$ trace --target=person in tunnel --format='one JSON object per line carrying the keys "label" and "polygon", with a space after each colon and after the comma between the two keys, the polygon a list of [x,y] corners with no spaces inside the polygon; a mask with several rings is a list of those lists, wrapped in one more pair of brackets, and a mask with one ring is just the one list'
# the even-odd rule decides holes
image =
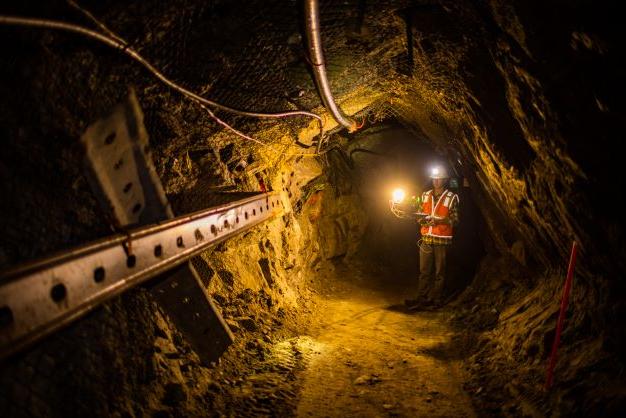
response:
{"label": "person in tunnel", "polygon": [[420,230],[422,237],[419,243],[419,258],[420,268],[417,299],[409,299],[404,302],[410,309],[417,309],[421,307],[436,306],[441,305],[445,284],[446,256],[453,237],[454,228],[458,221],[458,210],[459,200],[458,195],[450,191],[446,188],[449,177],[444,167],[434,167],[431,172],[430,176],[434,188],[422,194],[422,206],[419,221],[421,226]]}

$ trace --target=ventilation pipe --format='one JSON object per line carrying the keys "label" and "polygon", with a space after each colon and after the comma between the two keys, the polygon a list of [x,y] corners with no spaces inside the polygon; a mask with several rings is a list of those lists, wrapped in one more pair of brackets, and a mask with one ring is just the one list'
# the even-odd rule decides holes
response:
{"label": "ventilation pipe", "polygon": [[332,115],[335,120],[351,132],[354,132],[357,128],[356,122],[345,115],[335,102],[330,87],[326,72],[321,37],[319,18],[319,0],[304,0],[305,7],[306,28],[310,61],[313,68],[316,84],[325,107]]}

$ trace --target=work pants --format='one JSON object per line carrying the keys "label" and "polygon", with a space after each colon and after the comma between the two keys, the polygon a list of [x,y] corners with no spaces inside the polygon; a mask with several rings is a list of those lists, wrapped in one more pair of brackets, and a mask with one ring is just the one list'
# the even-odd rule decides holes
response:
{"label": "work pants", "polygon": [[[418,299],[427,299],[433,301],[437,301],[442,298],[445,284],[445,273],[446,257],[448,245],[434,244],[422,244],[420,247],[420,273],[418,287]],[[434,266],[434,277],[432,275]]]}

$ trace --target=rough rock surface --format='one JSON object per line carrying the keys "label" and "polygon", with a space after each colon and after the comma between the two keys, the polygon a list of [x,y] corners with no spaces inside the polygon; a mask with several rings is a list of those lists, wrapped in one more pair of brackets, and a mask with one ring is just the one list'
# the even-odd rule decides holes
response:
{"label": "rough rock surface", "polygon": [[[322,25],[331,86],[344,110],[364,123],[363,137],[383,122],[403,125],[418,141],[427,142],[467,180],[486,225],[475,239],[489,251],[471,285],[456,301],[456,321],[476,343],[468,389],[477,408],[498,415],[616,415],[625,409],[623,369],[626,335],[620,321],[626,312],[623,277],[626,258],[622,215],[624,176],[620,174],[617,149],[624,118],[623,48],[617,5],[588,2],[420,1],[368,1],[322,2]],[[391,224],[366,217],[367,198],[350,165],[364,157],[351,158],[360,134],[332,133],[329,146],[338,146],[320,158],[304,156],[318,131],[316,123],[305,119],[262,121],[219,113],[220,117],[268,145],[248,142],[221,128],[201,109],[172,92],[123,55],[69,34],[0,27],[0,134],[1,146],[0,267],[6,267],[107,235],[111,231],[82,174],[77,139],[89,123],[108,111],[134,86],[145,114],[156,166],[177,214],[210,206],[224,192],[258,192],[260,178],[267,187],[288,193],[294,212],[234,238],[193,260],[211,294],[239,337],[220,365],[204,369],[144,290],[138,289],[113,301],[3,366],[0,375],[0,409],[16,416],[42,415],[161,416],[216,414],[247,402],[253,412],[292,410],[298,382],[273,397],[258,394],[276,387],[278,369],[299,370],[304,345],[295,330],[305,327],[316,299],[313,286],[332,260],[369,256],[360,243],[378,243],[381,268],[395,250],[390,236],[376,232]],[[324,115],[326,129],[337,126],[322,110],[304,56],[296,2],[217,1],[127,2],[80,2],[174,79],[225,104],[255,110],[309,109]],[[554,389],[546,395],[541,389],[542,375],[553,332],[566,259],[574,237],[582,247]],[[8,3],[3,13],[47,17],[91,24],[84,15],[62,2],[21,2]],[[285,341],[273,355],[264,348],[277,337]],[[496,396],[504,386],[509,402]]]}

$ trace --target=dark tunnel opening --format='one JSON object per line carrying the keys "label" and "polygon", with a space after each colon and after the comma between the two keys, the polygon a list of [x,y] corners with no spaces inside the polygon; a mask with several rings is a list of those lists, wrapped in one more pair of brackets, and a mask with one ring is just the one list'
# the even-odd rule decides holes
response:
{"label": "dark tunnel opening", "polygon": [[[623,120],[623,29],[616,6],[589,2],[549,3],[381,0],[311,1],[180,0],[131,2],[57,1],[43,5],[31,0],[0,6],[0,352],[0,417],[359,416],[533,416],[622,416],[626,410],[624,368],[626,335],[620,319],[626,314],[624,224],[620,216],[622,176],[616,158]],[[419,292],[437,287],[435,245],[447,248],[443,297],[435,302]],[[420,247],[433,246],[431,282],[420,280]],[[429,207],[423,193],[433,188],[434,167],[448,170],[440,193]]]}
{"label": "dark tunnel opening", "polygon": [[[382,264],[390,274],[388,280],[398,281],[404,285],[414,285],[417,281],[419,266],[418,240],[420,235],[419,225],[416,219],[396,218],[389,209],[389,200],[394,188],[405,187],[409,195],[418,196],[433,187],[428,175],[430,168],[443,164],[454,167],[451,163],[437,153],[429,141],[416,139],[415,135],[397,123],[387,122],[369,129],[374,133],[365,130],[352,140],[346,152],[350,157],[355,170],[358,193],[361,198],[362,210],[368,214],[368,223],[360,245],[360,257]],[[460,221],[450,247],[446,294],[450,296],[460,293],[471,281],[485,252],[484,245],[484,222],[471,192],[460,176],[455,175],[445,187],[459,195]]]}

